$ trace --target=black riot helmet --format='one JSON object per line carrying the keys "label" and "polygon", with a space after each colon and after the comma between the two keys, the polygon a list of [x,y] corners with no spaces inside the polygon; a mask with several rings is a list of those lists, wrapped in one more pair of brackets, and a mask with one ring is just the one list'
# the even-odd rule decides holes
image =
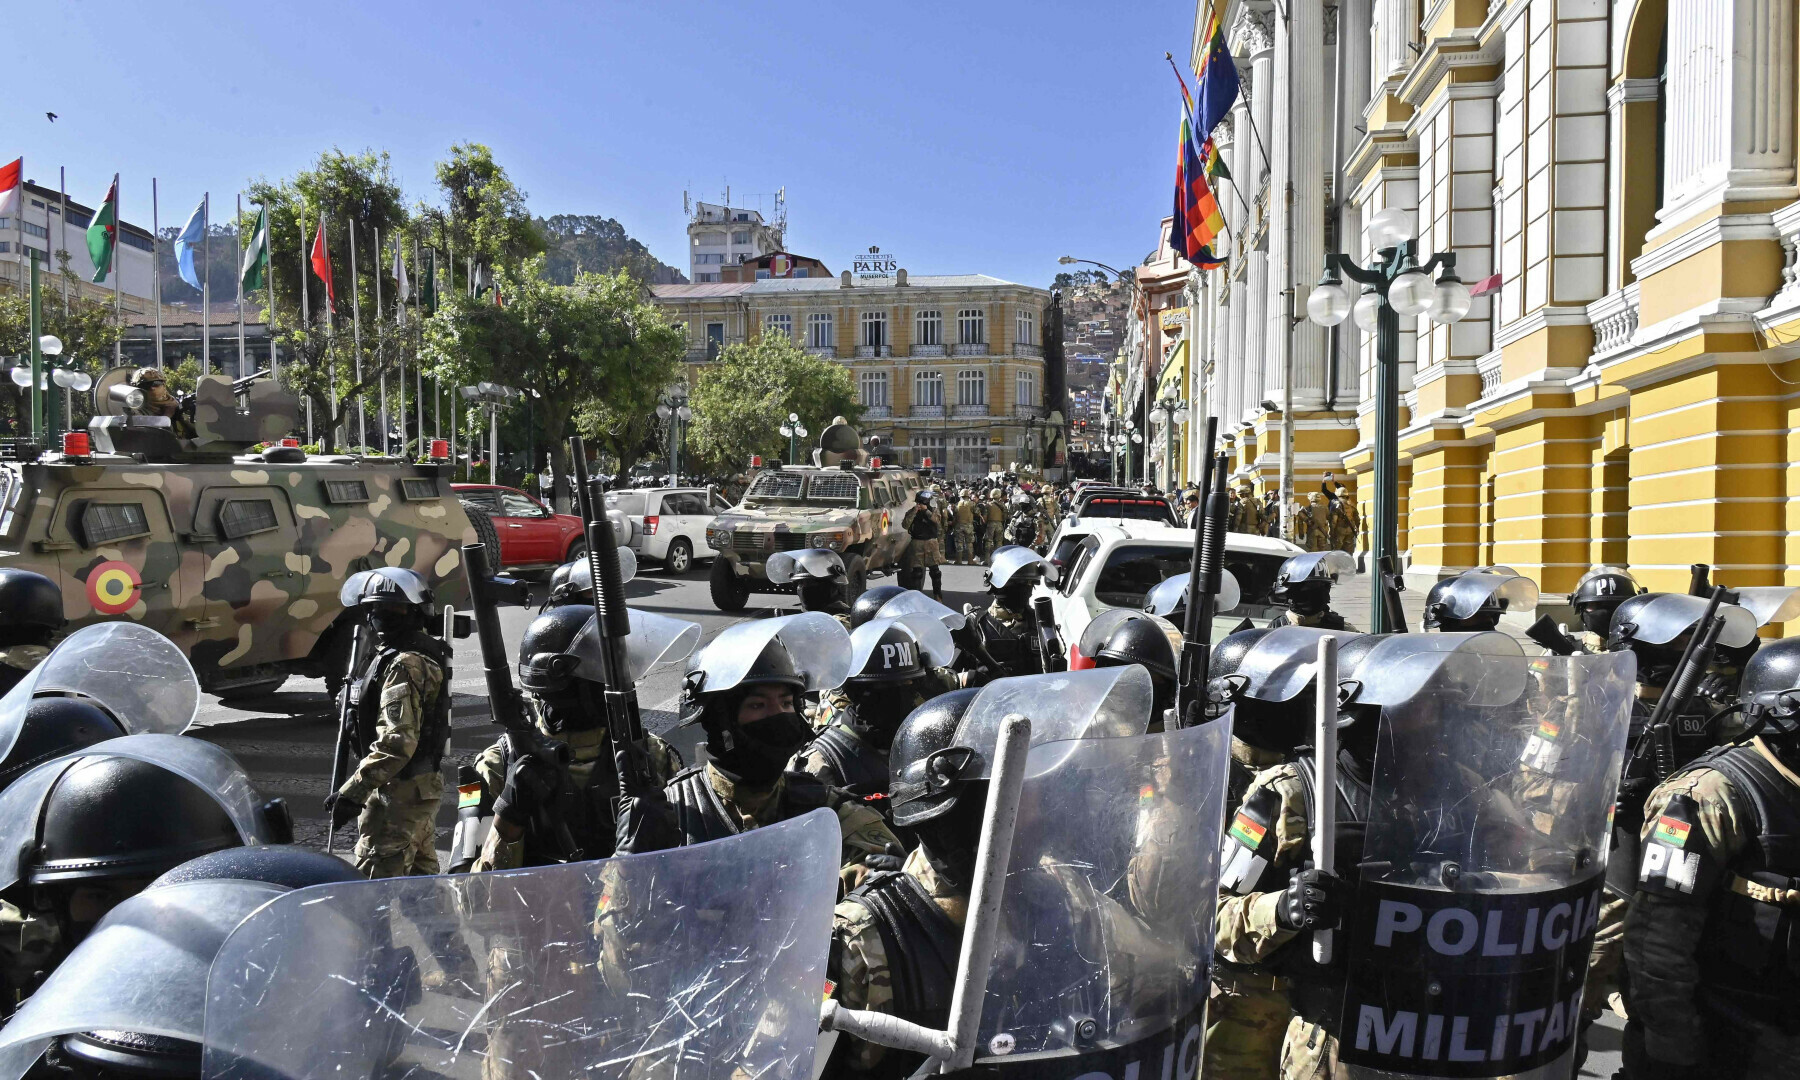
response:
{"label": "black riot helmet", "polygon": [[84,698],[64,696],[42,696],[33,700],[27,708],[17,736],[0,764],[0,791],[25,772],[39,764],[105,740],[122,736],[127,733],[108,712]]}
{"label": "black riot helmet", "polygon": [[237,826],[218,799],[194,782],[158,764],[127,757],[93,756],[74,761],[52,788],[41,807],[37,842],[24,859],[23,873],[32,886],[155,877],[196,856],[243,844]]}
{"label": "black riot helmet", "polygon": [[1367,760],[1372,753],[1380,718],[1380,705],[1355,701],[1362,662],[1377,645],[1395,635],[1391,633],[1377,634],[1359,634],[1342,642],[1338,651],[1339,705],[1339,727],[1341,744],[1352,750],[1360,759]]}
{"label": "black riot helmet", "polygon": [[573,642],[582,629],[597,616],[591,607],[570,604],[552,608],[535,618],[528,626],[522,638],[517,668],[522,688],[539,695],[560,694],[571,690],[578,661],[572,653]]}
{"label": "black riot helmet", "polygon": [[[800,696],[808,687],[808,676],[800,670],[786,643],[778,636],[770,636],[755,646],[755,656],[746,664],[740,659],[721,659],[716,662],[731,665],[732,677],[719,680],[711,669],[716,654],[732,651],[724,634],[691,657],[679,708],[681,724],[699,723],[706,734],[707,762],[735,781],[756,785],[773,784],[785,769],[788,760],[811,740],[812,728],[795,712],[782,713],[748,724],[739,721],[740,709],[751,694],[761,687],[782,686],[792,690],[797,708]],[[799,615],[793,619],[829,618],[825,616]],[[730,631],[756,625],[741,624]],[[717,690],[708,687],[723,682]]]}
{"label": "black riot helmet", "polygon": [[1096,667],[1104,668],[1138,664],[1149,670],[1153,691],[1152,726],[1159,725],[1168,710],[1175,707],[1177,694],[1177,660],[1180,638],[1172,623],[1156,616],[1121,610],[1124,617],[1107,632],[1092,656]]}
{"label": "black riot helmet", "polygon": [[1653,624],[1657,622],[1651,609],[1664,594],[1645,591],[1626,598],[1614,607],[1608,627],[1605,648],[1608,652],[1629,649],[1638,657],[1637,682],[1642,685],[1659,687],[1666,685],[1681,657],[1694,627],[1690,626],[1671,637],[1661,629],[1646,629],[1645,618],[1648,613]]}
{"label": "black riot helmet", "polygon": [[426,616],[433,599],[433,592],[420,575],[410,570],[397,567],[382,567],[352,574],[340,589],[340,599],[344,607],[357,609],[365,614],[379,641],[387,648],[398,644],[424,628]]}
{"label": "black riot helmet", "polygon": [[1634,578],[1626,571],[1618,567],[1598,566],[1585,573],[1570,596],[1570,602],[1585,630],[1603,636],[1609,633],[1614,611],[1626,600],[1642,592]]}
{"label": "black riot helmet", "polygon": [[580,563],[572,561],[559,566],[551,573],[544,609],[561,605],[587,604],[590,608],[594,600],[591,579],[584,574],[580,586],[573,580],[573,572]]}
{"label": "black riot helmet", "polygon": [[226,849],[188,860],[152,881],[146,891],[164,886],[206,880],[260,881],[291,889],[364,880],[354,867],[336,856],[292,845],[258,845]]}
{"label": "black riot helmet", "polygon": [[1456,577],[1442,579],[1433,585],[1427,594],[1422,622],[1423,629],[1448,633],[1490,631],[1496,629],[1502,614],[1509,610],[1525,610],[1536,606],[1539,596],[1535,582],[1500,567],[1473,570]]}
{"label": "black riot helmet", "polygon": [[1329,608],[1331,587],[1345,574],[1354,572],[1354,562],[1346,553],[1339,551],[1320,551],[1290,557],[1279,567],[1270,595],[1271,600],[1300,615],[1309,616],[1322,613]]}
{"label": "black riot helmet", "polygon": [[981,690],[970,688],[947,692],[924,703],[904,719],[895,735],[889,753],[891,804],[894,824],[909,829],[948,815],[961,804],[973,804],[979,810],[985,803],[987,782],[963,780],[959,774],[974,752],[953,745],[954,737],[966,710]]}
{"label": "black riot helmet", "polygon": [[851,605],[850,619],[852,629],[859,627],[874,617],[883,605],[907,590],[903,586],[889,584],[873,587],[865,590]]}
{"label": "black riot helmet", "polygon": [[848,580],[844,561],[837,552],[826,548],[813,548],[790,552],[778,552],[771,556],[766,569],[771,583],[792,585],[803,611],[819,611],[828,609],[839,603]]}
{"label": "black riot helmet", "polygon": [[1775,736],[1792,736],[1800,733],[1800,638],[1787,638],[1769,642],[1752,655],[1744,666],[1737,696],[1746,717],[1753,724],[1760,723],[1762,732]]}
{"label": "black riot helmet", "polygon": [[49,578],[33,571],[9,567],[0,569],[0,645],[27,644],[47,644],[51,636],[66,625],[60,588]]}
{"label": "black riot helmet", "polygon": [[1259,642],[1274,631],[1267,628],[1254,628],[1230,634],[1212,648],[1209,660],[1207,692],[1208,715],[1220,715],[1227,706],[1233,706],[1233,735],[1257,749],[1283,753],[1291,752],[1304,741],[1304,732],[1311,725],[1311,708],[1301,701],[1264,702],[1251,695],[1255,689],[1249,676],[1239,672],[1245,659]]}

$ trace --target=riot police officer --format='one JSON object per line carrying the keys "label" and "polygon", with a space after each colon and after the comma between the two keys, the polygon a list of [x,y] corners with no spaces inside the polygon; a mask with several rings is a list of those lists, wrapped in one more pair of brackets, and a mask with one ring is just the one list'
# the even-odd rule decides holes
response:
{"label": "riot police officer", "polygon": [[841,825],[844,865],[857,868],[868,855],[887,855],[900,844],[877,811],[809,776],[787,770],[788,763],[814,735],[797,710],[801,695],[836,688],[847,675],[851,653],[850,639],[837,622],[816,612],[734,625],[690,657],[680,704],[681,724],[700,724],[706,735],[698,763],[681,771],[659,792],[621,799],[617,850],[624,854],[659,850],[720,839],[826,807],[835,810]]}
{"label": "riot police officer", "polygon": [[795,757],[793,768],[835,788],[841,788],[861,797],[882,796],[887,792],[889,775],[889,746],[901,722],[928,699],[955,686],[953,676],[948,682],[936,673],[951,661],[954,647],[949,630],[931,616],[917,614],[871,620],[852,633],[852,658],[841,704],[833,703],[817,737]]}
{"label": "riot police officer", "polygon": [[1167,711],[1176,707],[1178,659],[1181,647],[1180,632],[1168,621],[1146,613],[1124,609],[1112,609],[1094,618],[1084,630],[1077,649],[1082,656],[1092,660],[1094,667],[1101,668],[1139,664],[1150,673],[1154,698],[1149,731],[1162,731]]}
{"label": "riot police officer", "polygon": [[1626,569],[1610,566],[1595,566],[1582,575],[1570,596],[1570,601],[1581,626],[1572,636],[1590,652],[1599,652],[1605,648],[1614,612],[1626,600],[1644,591]]}
{"label": "riot police officer", "polygon": [[1630,1018],[1624,1046],[1625,1076],[1637,1078],[1792,1076],[1800,1057],[1800,977],[1793,950],[1800,857],[1791,840],[1800,825],[1800,638],[1768,642],[1746,665],[1739,695],[1754,737],[1710,751],[1657,786],[1647,802],[1635,892],[1623,935]]}
{"label": "riot police officer", "polygon": [[771,555],[766,565],[766,571],[772,584],[791,584],[798,599],[801,612],[820,611],[835,617],[849,630],[851,605],[844,600],[844,592],[848,580],[842,557],[834,551],[820,547],[793,552],[778,552]]}
{"label": "riot police officer", "polygon": [[[590,629],[596,614],[591,606],[571,604],[551,609],[530,623],[521,641],[518,671],[530,720],[549,744],[531,746],[507,734],[478,756],[474,768],[493,813],[492,831],[483,838],[472,868],[476,872],[553,863],[574,857],[601,858],[611,853],[615,838],[613,802],[620,793],[600,682],[583,676],[594,665],[586,653],[599,639]],[[691,639],[698,639],[697,626],[665,619],[646,626],[644,614],[633,610],[633,645],[656,650],[655,660],[663,659],[662,641],[671,647],[692,626]],[[648,735],[645,749],[656,784],[666,783],[683,765],[678,751],[656,735]],[[455,859],[466,856],[460,834]]]}
{"label": "riot police officer", "polygon": [[[951,999],[988,786],[988,780],[945,780],[945,755],[951,752],[958,725],[978,690],[968,689],[942,694],[912,712],[895,732],[891,751],[892,779],[889,791],[895,825],[915,833],[919,842],[899,870],[875,872],[836,907],[828,972],[842,1006],[890,1013],[930,1027],[944,1027]],[[917,1066],[921,1058],[854,1039],[836,1049],[825,1076],[906,1076]]]}
{"label": "riot police officer", "polygon": [[1293,625],[1335,630],[1352,630],[1345,618],[1330,608],[1330,590],[1343,576],[1354,572],[1354,560],[1343,551],[1325,550],[1290,557],[1279,568],[1270,594],[1272,602],[1286,609],[1269,623],[1271,627]]}
{"label": "riot police officer", "polygon": [[1501,568],[1486,568],[1443,579],[1434,584],[1427,594],[1422,624],[1423,629],[1451,633],[1489,631],[1495,630],[1502,615],[1508,611],[1530,610],[1537,605],[1539,593],[1535,582]]}
{"label": "riot police officer", "polygon": [[1006,527],[1005,536],[1006,543],[1032,548],[1038,543],[1039,527],[1036,503],[1027,492],[1019,491],[1012,496],[1011,503],[1012,510]]}
{"label": "riot police officer", "polygon": [[438,873],[434,824],[444,788],[440,765],[450,737],[450,647],[425,633],[433,592],[414,571],[385,567],[352,575],[341,590],[344,607],[362,612],[373,632],[377,652],[350,689],[355,721],[350,741],[357,764],[346,781],[326,797],[325,806],[339,828],[357,819],[358,835],[354,851],[354,863],[368,878]]}
{"label": "riot police officer", "polygon": [[1036,649],[1038,626],[1031,604],[1031,593],[1036,584],[1044,579],[1048,561],[1024,545],[1009,544],[994,551],[982,578],[992,599],[987,608],[978,612],[971,608],[967,613],[987,652],[1014,675],[1041,673],[1042,665]]}
{"label": "riot police officer", "polygon": [[67,624],[60,589],[48,577],[31,571],[9,567],[0,569],[0,696],[10,690],[47,655],[51,638]]}

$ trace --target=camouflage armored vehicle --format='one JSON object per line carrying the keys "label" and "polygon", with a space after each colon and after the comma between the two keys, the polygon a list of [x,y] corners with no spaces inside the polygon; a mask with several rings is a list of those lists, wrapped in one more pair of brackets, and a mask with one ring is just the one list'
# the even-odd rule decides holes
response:
{"label": "camouflage armored vehicle", "polygon": [[349,635],[337,594],[345,577],[360,570],[384,565],[411,568],[431,584],[441,605],[464,598],[459,546],[479,538],[450,487],[448,465],[410,463],[400,459],[310,454],[279,442],[295,428],[299,402],[274,383],[206,376],[197,385],[191,410],[191,438],[178,437],[169,417],[150,414],[125,381],[130,369],[113,369],[96,386],[100,410],[89,427],[90,453],[40,453],[30,445],[12,446],[12,460],[0,460],[0,563],[45,573],[60,585],[70,630],[98,621],[130,618],[170,637],[187,653],[206,691],[225,697],[271,691],[291,675],[334,676]]}

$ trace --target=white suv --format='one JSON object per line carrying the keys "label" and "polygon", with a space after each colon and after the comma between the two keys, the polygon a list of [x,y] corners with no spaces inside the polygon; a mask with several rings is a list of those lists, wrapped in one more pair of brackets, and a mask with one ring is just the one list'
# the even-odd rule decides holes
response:
{"label": "white suv", "polygon": [[715,554],[706,542],[707,530],[718,513],[730,507],[714,488],[674,488],[617,489],[606,494],[605,505],[616,524],[622,518],[629,534],[623,543],[637,553],[640,559],[661,562],[671,574],[686,574],[697,558],[711,559]]}

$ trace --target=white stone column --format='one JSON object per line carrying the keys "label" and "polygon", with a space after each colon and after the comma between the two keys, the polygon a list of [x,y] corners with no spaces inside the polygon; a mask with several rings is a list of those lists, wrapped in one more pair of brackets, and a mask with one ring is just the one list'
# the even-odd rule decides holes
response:
{"label": "white stone column", "polygon": [[1624,190],[1626,162],[1617,149],[1622,145],[1628,105],[1655,102],[1659,94],[1659,84],[1656,78],[1622,78],[1607,89],[1609,145],[1615,149],[1608,156],[1608,192],[1613,194],[1608,207],[1605,277],[1605,289],[1609,292],[1624,286],[1622,258],[1625,244],[1625,199],[1621,196]]}
{"label": "white stone column", "polygon": [[1372,74],[1375,85],[1401,75],[1410,67],[1414,55],[1408,46],[1418,38],[1419,30],[1415,16],[1416,0],[1374,0],[1380,9],[1375,16],[1375,53]]}
{"label": "white stone column", "polygon": [[[1241,194],[1234,181],[1221,180],[1214,188],[1230,230],[1227,242],[1219,251],[1226,256],[1226,266],[1205,274],[1205,305],[1210,314],[1206,347],[1213,361],[1213,379],[1207,407],[1209,414],[1227,419],[1232,415],[1229,409],[1232,387],[1236,380],[1236,358],[1232,352],[1229,332],[1230,314],[1226,306],[1229,293],[1228,275],[1236,260],[1234,249],[1244,225]],[[1234,176],[1238,161],[1237,114],[1235,109],[1215,130],[1213,136],[1218,152]],[[1194,432],[1203,437],[1204,427],[1194,427]]]}
{"label": "white stone column", "polygon": [[[1370,90],[1372,16],[1375,0],[1338,0],[1338,41],[1342,43],[1342,61],[1345,69],[1334,85],[1332,92],[1345,94],[1339,153],[1347,159],[1360,139],[1363,113],[1371,95]],[[1337,409],[1354,410],[1359,392],[1360,334],[1354,320],[1348,318],[1336,328],[1339,345]],[[1355,255],[1360,247],[1361,215],[1348,190],[1333,192],[1339,210],[1336,226],[1337,250]],[[1352,182],[1346,177],[1339,177],[1347,190]],[[1328,168],[1337,169],[1338,162],[1328,162]]]}
{"label": "white stone column", "polygon": [[[1245,189],[1258,194],[1251,201],[1265,200],[1271,211],[1278,201],[1269,170],[1281,141],[1274,137],[1272,99],[1277,96],[1271,18],[1245,7],[1240,18],[1240,28],[1251,57],[1251,77],[1245,90],[1249,93],[1253,151],[1249,175],[1259,177]],[[1270,285],[1268,245],[1276,241],[1273,221],[1268,224],[1265,243],[1248,254],[1245,283],[1246,301],[1244,357],[1246,412],[1259,413],[1269,366],[1268,302]]]}
{"label": "white stone column", "polygon": [[[1288,5],[1291,71],[1285,82],[1289,122],[1282,125],[1292,183],[1291,218],[1292,238],[1282,260],[1286,265],[1285,279],[1276,290],[1295,289],[1292,315],[1300,318],[1287,326],[1292,337],[1295,407],[1315,410],[1323,406],[1327,355],[1324,329],[1304,318],[1304,300],[1323,271],[1327,165],[1331,134],[1329,101],[1325,86],[1329,68],[1326,45],[1324,5],[1318,0],[1295,0]],[[1285,235],[1278,240],[1272,229],[1271,243],[1289,243]],[[1277,309],[1284,321],[1290,317],[1284,305]],[[1281,32],[1277,31],[1277,51],[1280,56]]]}
{"label": "white stone column", "polygon": [[[1241,253],[1239,265],[1228,265],[1223,272],[1231,276],[1225,295],[1229,297],[1228,344],[1226,351],[1230,368],[1229,393],[1221,400],[1221,431],[1232,431],[1244,416],[1248,406],[1249,355],[1246,350],[1247,276],[1249,252]],[[1246,203],[1255,198],[1256,188],[1254,178],[1260,175],[1260,161],[1256,158],[1252,137],[1248,129],[1248,106],[1241,96],[1231,115],[1234,138],[1230,166],[1235,176],[1245,181],[1236,187]],[[1252,227],[1252,215],[1240,203],[1233,229],[1238,236],[1247,237]],[[1240,71],[1241,85],[1247,93],[1250,79],[1248,72]]]}
{"label": "white stone column", "polygon": [[1795,198],[1795,0],[1670,0],[1667,17],[1667,86],[1670,90],[1666,123],[1664,205],[1657,218],[1662,225],[1675,225],[1718,201]]}

